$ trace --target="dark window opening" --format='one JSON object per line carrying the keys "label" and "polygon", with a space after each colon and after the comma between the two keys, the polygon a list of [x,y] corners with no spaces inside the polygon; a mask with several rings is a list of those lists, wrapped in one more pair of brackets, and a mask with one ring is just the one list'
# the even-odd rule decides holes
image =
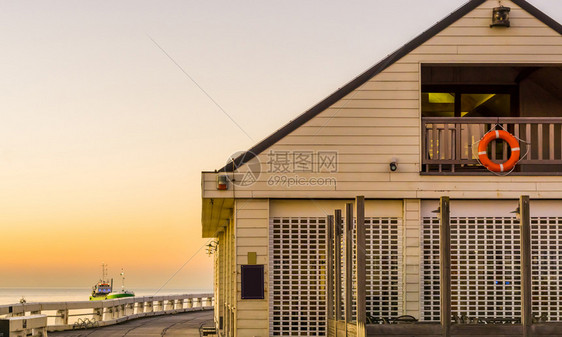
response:
{"label": "dark window opening", "polygon": [[241,265],[241,299],[264,299],[264,265]]}

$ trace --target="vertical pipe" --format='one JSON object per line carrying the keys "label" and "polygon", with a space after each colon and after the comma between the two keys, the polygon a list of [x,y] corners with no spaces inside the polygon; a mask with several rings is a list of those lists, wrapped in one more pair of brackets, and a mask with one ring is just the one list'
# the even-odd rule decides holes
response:
{"label": "vertical pipe", "polygon": [[345,229],[344,233],[345,243],[345,258],[344,262],[345,268],[345,323],[347,324],[353,320],[353,313],[352,309],[353,301],[353,240],[352,232],[353,228],[353,204],[348,202],[345,206]]}
{"label": "vertical pipe", "polygon": [[520,219],[520,233],[521,255],[521,304],[522,307],[521,318],[523,329],[523,336],[526,337],[531,336],[532,314],[532,297],[531,254],[531,241],[529,196],[521,196],[519,201]]}
{"label": "vertical pipe", "polygon": [[356,259],[355,263],[356,267],[356,282],[357,316],[356,320],[357,324],[357,337],[366,337],[366,260],[365,209],[365,200],[364,196],[357,196],[355,201],[356,209]]}
{"label": "vertical pipe", "polygon": [[440,307],[441,309],[440,316],[442,331],[442,335],[446,337],[450,336],[451,316],[451,258],[450,235],[450,202],[449,197],[444,196],[440,198],[440,225],[439,229],[440,265]]}
{"label": "vertical pipe", "polygon": [[335,298],[334,302],[335,306],[335,317],[336,321],[340,321],[342,319],[341,304],[341,234],[342,214],[341,210],[335,210],[335,218],[333,230],[335,240],[334,249],[335,261],[334,259],[335,281]]}
{"label": "vertical pipe", "polygon": [[333,279],[334,279],[333,260],[333,254],[334,234],[333,236],[334,216],[332,215],[327,215],[326,226],[326,281],[327,285],[326,289],[327,307],[327,320],[333,320],[334,316],[334,310],[333,306],[334,302]]}

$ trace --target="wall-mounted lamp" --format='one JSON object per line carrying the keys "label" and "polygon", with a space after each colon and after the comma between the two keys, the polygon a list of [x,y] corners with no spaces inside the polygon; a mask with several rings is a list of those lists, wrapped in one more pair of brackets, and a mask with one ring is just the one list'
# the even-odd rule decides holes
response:
{"label": "wall-mounted lamp", "polygon": [[516,218],[519,220],[520,220],[521,216],[520,207],[519,204],[515,210],[510,212],[510,213],[514,213]]}
{"label": "wall-mounted lamp", "polygon": [[209,256],[215,253],[218,247],[218,242],[216,241],[211,241],[210,243],[206,245],[206,252]]}
{"label": "wall-mounted lamp", "polygon": [[228,190],[229,186],[229,179],[227,175],[225,174],[217,174],[217,190]]}
{"label": "wall-mounted lamp", "polygon": [[511,9],[502,5],[499,6],[501,7],[497,7],[493,8],[492,23],[489,27],[510,27],[510,25],[509,14]]}
{"label": "wall-mounted lamp", "polygon": [[438,208],[434,210],[431,211],[431,213],[436,213],[437,218],[441,218],[440,217],[441,210],[439,205]]}
{"label": "wall-mounted lamp", "polygon": [[397,160],[394,156],[392,159],[392,160],[389,165],[391,173],[392,172],[398,171],[397,170]]}

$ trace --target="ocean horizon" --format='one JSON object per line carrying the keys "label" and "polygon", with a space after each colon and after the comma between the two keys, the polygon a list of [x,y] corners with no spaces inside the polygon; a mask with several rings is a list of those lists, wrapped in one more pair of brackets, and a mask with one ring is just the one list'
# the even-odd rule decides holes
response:
{"label": "ocean horizon", "polygon": [[[91,287],[5,287],[0,287],[0,305],[13,304],[19,303],[23,297],[27,303],[38,302],[49,302],[84,301],[88,300],[92,290]],[[136,296],[170,295],[177,294],[185,294],[212,293],[213,289],[192,289],[188,288],[178,289],[162,289],[157,293],[158,289],[154,288],[138,288],[133,290]],[[120,291],[120,288],[115,290]]]}

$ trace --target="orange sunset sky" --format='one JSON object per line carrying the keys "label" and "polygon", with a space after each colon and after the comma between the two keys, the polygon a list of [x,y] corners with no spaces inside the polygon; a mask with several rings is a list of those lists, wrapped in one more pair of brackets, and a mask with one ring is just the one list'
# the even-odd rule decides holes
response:
{"label": "orange sunset sky", "polygon": [[[124,266],[129,288],[160,288],[207,240],[201,239],[200,216],[200,171],[220,168],[231,154],[250,147],[463,4],[459,0],[267,1],[45,1],[1,1],[0,6],[0,117],[0,254],[1,258],[0,287],[90,287],[99,279],[102,261],[108,264],[110,276],[116,277]],[[212,289],[212,260],[202,250],[166,287],[172,289]],[[248,137],[156,46],[151,37],[248,133]],[[562,3],[551,0],[528,1],[562,22]]]}

